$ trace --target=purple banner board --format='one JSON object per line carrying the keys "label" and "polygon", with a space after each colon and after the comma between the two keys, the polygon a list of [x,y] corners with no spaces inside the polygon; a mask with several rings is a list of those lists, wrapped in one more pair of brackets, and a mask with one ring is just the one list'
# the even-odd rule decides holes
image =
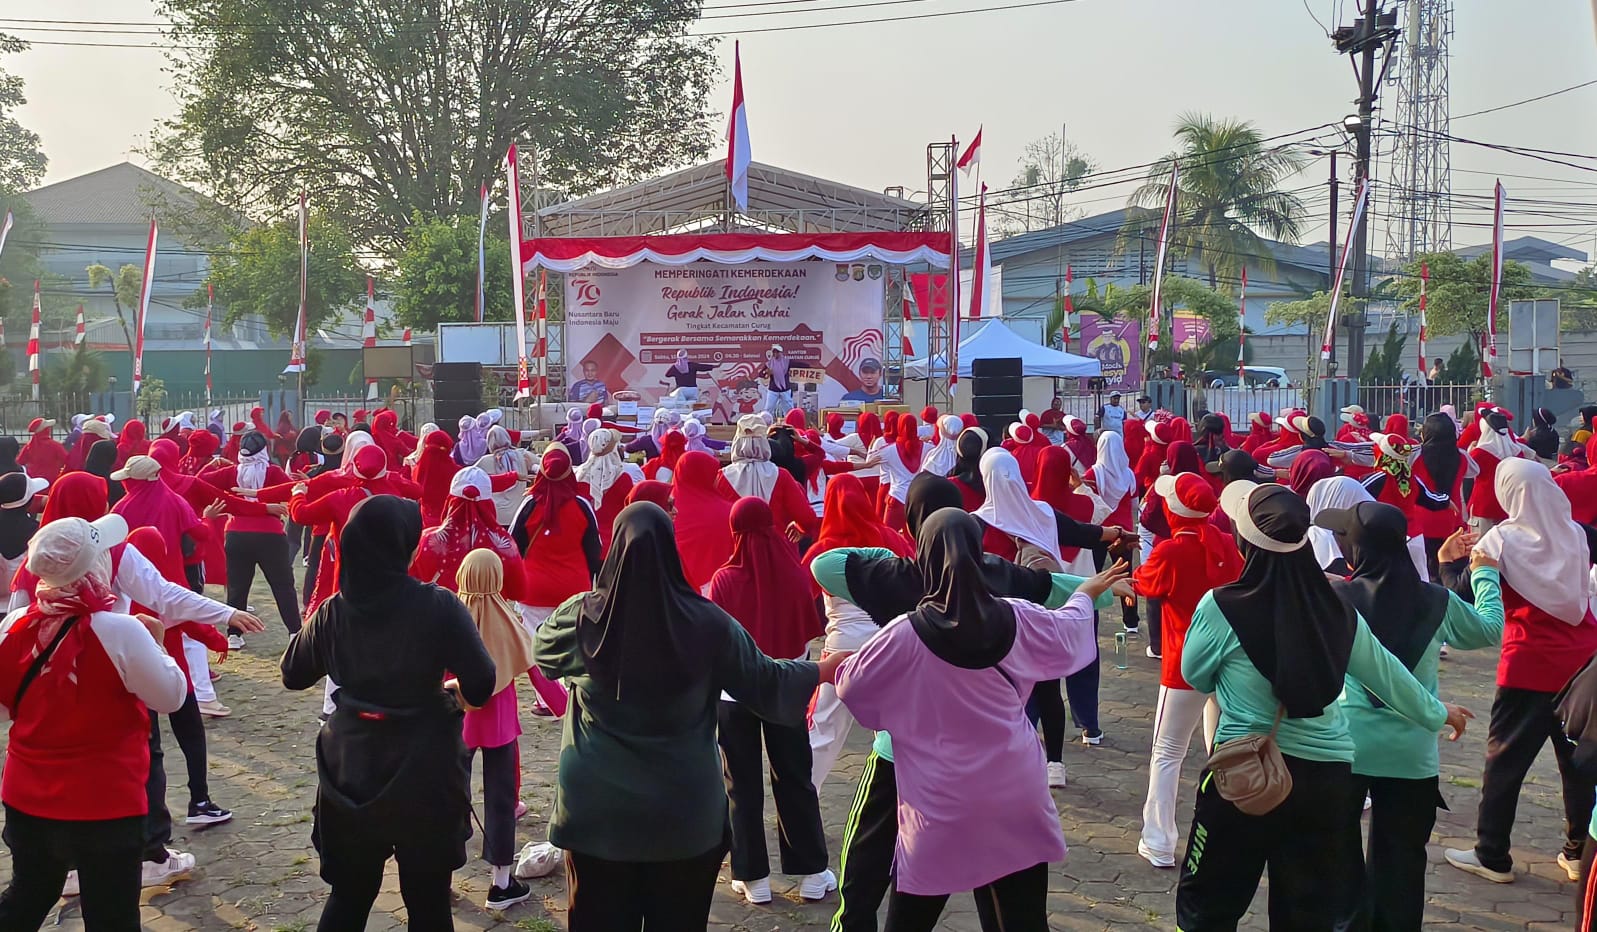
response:
{"label": "purple banner board", "polygon": [[1083,312],[1080,317],[1080,354],[1098,359],[1102,366],[1105,388],[1125,391],[1140,389],[1143,381],[1142,360],[1143,349],[1140,321],[1133,319],[1103,320],[1093,313]]}

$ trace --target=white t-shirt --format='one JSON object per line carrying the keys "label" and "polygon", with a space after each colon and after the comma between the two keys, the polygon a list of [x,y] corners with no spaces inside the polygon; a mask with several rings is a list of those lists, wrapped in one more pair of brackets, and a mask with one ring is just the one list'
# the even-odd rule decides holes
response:
{"label": "white t-shirt", "polygon": [[1104,404],[1100,410],[1103,429],[1119,433],[1123,433],[1123,425],[1127,415],[1126,409],[1120,405]]}

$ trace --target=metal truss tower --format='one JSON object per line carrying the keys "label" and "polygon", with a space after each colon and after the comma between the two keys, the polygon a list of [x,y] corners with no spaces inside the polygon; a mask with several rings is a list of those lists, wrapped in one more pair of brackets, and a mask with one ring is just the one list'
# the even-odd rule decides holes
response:
{"label": "metal truss tower", "polygon": [[1396,111],[1391,127],[1395,144],[1390,150],[1388,180],[1385,187],[1386,215],[1386,257],[1393,262],[1406,262],[1421,253],[1451,249],[1451,167],[1450,160],[1449,41],[1452,35],[1453,0],[1406,0],[1403,11],[1400,56],[1387,78],[1396,91]]}
{"label": "metal truss tower", "polygon": [[[926,403],[945,411],[951,410],[953,399],[950,364],[956,357],[953,317],[958,314],[958,308],[950,308],[946,317],[928,316],[927,376]],[[927,147],[927,206],[928,230],[949,229],[951,216],[956,216],[953,204],[955,163],[958,156],[954,143],[933,143]],[[959,270],[953,267],[949,271],[951,280],[958,276]],[[958,237],[957,227],[951,235]]]}

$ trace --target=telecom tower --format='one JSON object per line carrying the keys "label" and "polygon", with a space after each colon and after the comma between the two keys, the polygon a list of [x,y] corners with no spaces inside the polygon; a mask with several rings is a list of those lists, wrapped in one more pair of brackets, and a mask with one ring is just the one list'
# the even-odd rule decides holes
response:
{"label": "telecom tower", "polygon": [[1405,0],[1400,54],[1387,79],[1396,89],[1396,110],[1392,128],[1395,141],[1388,161],[1386,255],[1393,262],[1409,261],[1417,254],[1451,249],[1451,197],[1449,71],[1449,40],[1452,35],[1453,0]]}

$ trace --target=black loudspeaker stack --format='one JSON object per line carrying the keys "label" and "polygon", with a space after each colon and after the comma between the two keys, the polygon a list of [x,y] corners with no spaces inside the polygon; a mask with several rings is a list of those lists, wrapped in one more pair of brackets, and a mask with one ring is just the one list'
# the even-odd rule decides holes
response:
{"label": "black loudspeaker stack", "polygon": [[474,416],[482,412],[482,365],[475,362],[435,363],[433,376],[434,398],[434,422],[453,436],[458,435],[458,422],[461,417]]}
{"label": "black loudspeaker stack", "polygon": [[981,358],[972,361],[972,410],[989,439],[989,444],[998,445],[1004,438],[1004,431],[1019,418],[1019,413],[1023,405],[1023,363],[1019,357]]}

